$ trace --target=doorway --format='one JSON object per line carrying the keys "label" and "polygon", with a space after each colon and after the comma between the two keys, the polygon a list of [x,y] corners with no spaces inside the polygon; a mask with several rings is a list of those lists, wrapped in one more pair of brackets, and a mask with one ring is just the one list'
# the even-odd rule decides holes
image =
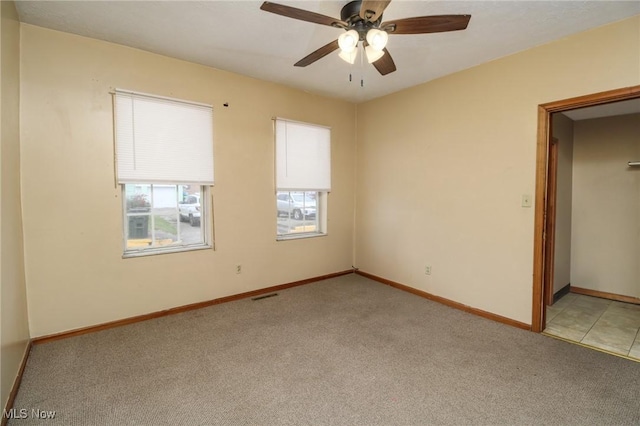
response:
{"label": "doorway", "polygon": [[553,288],[550,282],[553,272],[553,263],[551,255],[554,247],[551,238],[553,234],[553,224],[555,220],[554,207],[555,199],[553,193],[553,167],[553,141],[551,137],[551,114],[574,109],[611,103],[640,97],[640,86],[630,87],[543,104],[538,106],[538,126],[537,149],[535,205],[534,240],[533,291],[532,332],[543,332],[546,322],[546,304],[553,299]]}

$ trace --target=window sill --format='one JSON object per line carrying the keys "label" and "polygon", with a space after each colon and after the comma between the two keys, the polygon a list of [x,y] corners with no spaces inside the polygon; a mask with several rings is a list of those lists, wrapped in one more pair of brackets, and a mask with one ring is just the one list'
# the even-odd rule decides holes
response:
{"label": "window sill", "polygon": [[312,233],[301,233],[297,234],[279,235],[277,236],[276,241],[281,241],[294,240],[310,238],[323,237],[327,236],[327,234],[325,233],[319,233],[316,232]]}
{"label": "window sill", "polygon": [[146,249],[134,251],[129,251],[125,252],[122,256],[123,259],[150,256],[193,251],[212,249],[214,247],[211,245],[204,245],[196,245],[185,247],[160,248],[154,249]]}

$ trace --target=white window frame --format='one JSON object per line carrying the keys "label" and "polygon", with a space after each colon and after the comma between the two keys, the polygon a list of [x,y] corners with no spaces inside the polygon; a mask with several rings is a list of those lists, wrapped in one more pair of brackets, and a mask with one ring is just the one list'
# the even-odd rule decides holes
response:
{"label": "white window frame", "polygon": [[[184,252],[198,250],[213,249],[212,228],[209,224],[212,223],[211,219],[211,196],[210,187],[205,185],[200,185],[200,226],[202,238],[202,242],[190,244],[157,246],[152,244],[155,240],[155,230],[153,224],[154,211],[153,210],[153,185],[162,186],[162,184],[143,182],[128,185],[151,185],[151,205],[149,213],[137,214],[131,214],[127,212],[127,202],[125,190],[125,184],[121,185],[123,221],[123,258],[130,258],[154,255]],[[138,248],[128,248],[128,241],[129,218],[133,216],[149,216],[151,233],[151,238],[152,245],[146,247],[142,246]],[[180,229],[181,223],[178,218],[177,228],[178,234],[178,239],[180,239]],[[179,215],[179,207],[177,204],[176,209],[177,215]],[[164,185],[182,185],[180,184],[168,183]],[[179,194],[177,202],[180,203]]]}
{"label": "white window frame", "polygon": [[[210,188],[213,184],[213,109],[211,105],[120,89],[114,89],[114,113],[116,181],[121,186],[123,227],[123,258],[172,253],[213,248],[213,226]],[[202,241],[192,244],[175,244],[159,245],[155,238],[154,209],[158,208],[153,201],[154,187],[165,185],[176,186],[177,241],[180,241],[180,186],[185,184],[200,187],[200,233]],[[127,213],[126,185],[151,185],[151,210],[138,215]],[[129,247],[130,218],[135,216],[148,216],[151,239],[150,246]]]}
{"label": "white window frame", "polygon": [[[282,192],[316,192],[316,213],[315,224],[316,228],[314,231],[282,233],[279,232],[281,216],[280,210],[276,206],[278,219],[276,234],[277,233],[276,241],[283,241],[295,239],[319,237],[326,236],[327,234],[327,200],[329,193],[325,191],[276,191],[276,205],[278,201],[277,196]],[[303,222],[305,220],[303,216]]]}
{"label": "white window frame", "polygon": [[[327,236],[327,228],[328,196],[331,190],[331,128],[324,126],[279,118],[274,118],[275,157],[275,193],[274,200],[276,204],[276,240],[280,241]],[[281,212],[278,206],[278,195],[283,192],[316,192],[316,208],[315,231],[310,231],[279,233],[282,227]],[[292,152],[301,152],[303,168],[290,161]],[[291,223],[293,219],[289,216],[286,227],[291,230]],[[302,146],[308,142],[311,152]],[[291,139],[289,133],[298,135],[295,139]]]}

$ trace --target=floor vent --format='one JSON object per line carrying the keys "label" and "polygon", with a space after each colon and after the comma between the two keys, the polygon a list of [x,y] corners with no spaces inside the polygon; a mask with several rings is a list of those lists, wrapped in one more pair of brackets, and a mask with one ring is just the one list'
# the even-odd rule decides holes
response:
{"label": "floor vent", "polygon": [[256,297],[251,299],[251,300],[256,301],[264,299],[273,297],[278,296],[278,293],[271,293],[273,294],[269,294],[261,296]]}

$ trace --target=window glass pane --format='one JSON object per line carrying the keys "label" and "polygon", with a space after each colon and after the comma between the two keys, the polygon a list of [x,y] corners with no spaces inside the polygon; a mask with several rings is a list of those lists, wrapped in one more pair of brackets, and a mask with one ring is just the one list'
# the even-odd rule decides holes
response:
{"label": "window glass pane", "polygon": [[179,213],[180,233],[183,244],[196,244],[204,242],[204,236],[202,222],[202,207],[200,202],[202,195],[201,187],[193,185],[180,185],[180,191],[181,191],[179,207]]}
{"label": "window glass pane", "polygon": [[178,186],[174,185],[152,185],[153,203],[153,226],[154,244],[160,247],[170,245],[179,242],[177,207],[177,196]]}
{"label": "window glass pane", "polygon": [[318,192],[289,191],[279,191],[276,196],[277,208],[277,231],[279,236],[310,233],[316,234],[320,233],[318,216]]}
{"label": "window glass pane", "polygon": [[203,192],[203,187],[195,185],[125,184],[124,188],[125,200],[125,231],[124,229],[126,251],[137,252],[151,249],[157,252],[165,248],[170,251],[179,248],[206,244],[204,227],[202,225],[202,211],[200,202]]}
{"label": "window glass pane", "polygon": [[127,249],[141,249],[150,246],[151,242],[150,235],[152,234],[150,226],[151,226],[150,214],[151,210],[151,185],[125,185],[126,211],[125,234]]}
{"label": "window glass pane", "polygon": [[145,184],[132,184],[125,186],[126,205],[127,213],[149,213],[151,205],[151,185]]}

